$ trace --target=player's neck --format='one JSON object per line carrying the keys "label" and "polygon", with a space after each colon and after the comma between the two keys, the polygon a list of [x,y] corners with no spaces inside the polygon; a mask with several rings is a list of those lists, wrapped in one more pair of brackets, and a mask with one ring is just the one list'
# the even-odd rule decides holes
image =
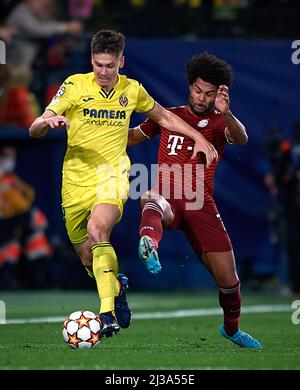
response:
{"label": "player's neck", "polygon": [[116,78],[114,81],[111,85],[106,85],[102,86],[101,84],[98,85],[102,88],[100,89],[104,90],[108,95],[115,86],[118,82],[119,78],[118,74]]}
{"label": "player's neck", "polygon": [[110,92],[113,88],[114,86],[109,87],[107,86],[101,86],[100,84],[101,89],[105,91],[106,93],[110,93]]}

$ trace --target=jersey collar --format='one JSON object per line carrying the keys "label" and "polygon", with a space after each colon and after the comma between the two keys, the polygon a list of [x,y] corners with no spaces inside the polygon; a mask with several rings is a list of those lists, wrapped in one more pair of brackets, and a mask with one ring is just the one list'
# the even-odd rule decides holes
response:
{"label": "jersey collar", "polygon": [[117,90],[120,83],[120,76],[118,73],[118,78],[116,83],[112,89],[108,92],[104,89],[102,87],[99,91],[100,95],[105,98],[108,99],[110,99],[115,95],[116,91]]}

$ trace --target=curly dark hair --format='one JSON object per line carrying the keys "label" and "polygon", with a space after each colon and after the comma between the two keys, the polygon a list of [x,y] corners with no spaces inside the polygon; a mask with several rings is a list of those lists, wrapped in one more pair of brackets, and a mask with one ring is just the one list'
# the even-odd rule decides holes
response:
{"label": "curly dark hair", "polygon": [[125,37],[122,33],[111,30],[100,30],[92,36],[91,45],[91,52],[94,54],[102,54],[100,53],[114,54],[118,56],[122,54],[124,50],[125,44]]}
{"label": "curly dark hair", "polygon": [[206,52],[195,55],[187,61],[185,65],[186,77],[188,81],[189,85],[191,85],[195,82],[198,77],[205,81],[218,87],[221,85],[225,85],[231,88],[232,82],[232,67],[226,62],[214,56]]}

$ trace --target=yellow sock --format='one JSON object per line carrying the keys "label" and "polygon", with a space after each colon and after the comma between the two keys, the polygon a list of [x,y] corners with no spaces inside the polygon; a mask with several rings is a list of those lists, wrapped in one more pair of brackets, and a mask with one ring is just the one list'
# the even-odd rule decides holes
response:
{"label": "yellow sock", "polygon": [[114,311],[114,302],[115,298],[119,293],[120,285],[117,278],[118,268],[118,262],[116,254],[113,248],[109,242],[102,242],[97,244],[92,247],[93,259],[93,270],[94,276],[96,280],[98,292],[100,300],[100,314],[108,311]]}

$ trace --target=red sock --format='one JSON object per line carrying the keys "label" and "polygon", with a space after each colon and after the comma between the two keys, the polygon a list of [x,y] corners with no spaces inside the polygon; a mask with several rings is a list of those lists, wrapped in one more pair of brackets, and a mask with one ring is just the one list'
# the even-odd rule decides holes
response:
{"label": "red sock", "polygon": [[227,288],[219,288],[219,303],[223,310],[224,316],[224,327],[227,335],[232,336],[239,330],[238,322],[240,317],[241,307],[241,302],[242,300],[240,290],[240,282],[231,287]]}
{"label": "red sock", "polygon": [[140,237],[147,235],[153,240],[156,251],[160,241],[162,237],[163,232],[162,221],[163,215],[163,211],[158,204],[153,201],[149,201],[145,203],[142,213],[142,216],[140,226]]}

